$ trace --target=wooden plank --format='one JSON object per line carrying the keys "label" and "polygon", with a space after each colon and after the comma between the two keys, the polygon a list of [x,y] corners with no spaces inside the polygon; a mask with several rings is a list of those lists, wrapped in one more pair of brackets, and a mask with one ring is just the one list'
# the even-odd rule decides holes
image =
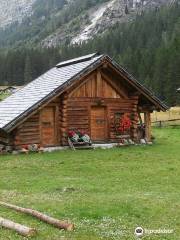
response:
{"label": "wooden plank", "polygon": [[89,123],[89,119],[68,119],[68,124],[88,124]]}
{"label": "wooden plank", "polygon": [[77,83],[73,85],[73,88],[70,88],[69,91],[69,95],[70,99],[72,97],[84,97],[80,95],[81,90],[82,92],[81,88],[83,88],[83,93],[85,98],[86,97],[90,94],[91,94],[91,79],[94,79],[95,77],[95,71],[93,71],[93,72],[86,76],[80,79],[79,80],[81,81],[77,81]]}
{"label": "wooden plank", "polygon": [[[89,97],[83,98],[85,97],[81,97],[79,98],[71,98],[68,102],[68,107],[74,106],[74,104],[78,102],[80,104],[80,103],[82,104],[88,102],[93,102],[98,101],[96,100],[100,98],[98,97],[91,98]],[[104,101],[108,103],[118,104],[121,103],[119,104],[130,103],[136,105],[138,104],[138,101],[131,99],[110,98],[108,97],[109,98],[104,98]],[[84,105],[80,105],[78,106],[80,107],[84,108]]]}
{"label": "wooden plank", "polygon": [[101,72],[99,71],[97,71],[97,75],[96,84],[97,84],[96,89],[96,96],[99,97],[103,97],[103,93],[102,92],[103,90],[102,85],[102,81]]}
{"label": "wooden plank", "polygon": [[55,145],[57,143],[56,136],[56,125],[55,120],[56,122],[55,113],[55,107],[49,107],[49,106],[42,109],[41,114],[41,137],[42,145],[45,146]]}
{"label": "wooden plank", "polygon": [[105,74],[103,72],[102,75],[103,79],[105,79],[107,83],[111,86],[114,91],[117,92],[120,97],[124,98],[128,98],[128,95],[124,92],[126,91],[122,91],[120,87],[113,81],[114,80]]}
{"label": "wooden plank", "polygon": [[94,141],[105,141],[107,137],[107,125],[106,112],[104,107],[92,107],[91,110],[91,139]]}
{"label": "wooden plank", "polygon": [[26,119],[26,121],[21,124],[14,133],[15,134],[14,141],[15,147],[18,143],[18,145],[28,144],[26,145],[36,143],[40,144],[40,139],[39,122],[39,113],[37,113]]}
{"label": "wooden plank", "polygon": [[89,76],[85,79],[83,81],[84,84],[80,84],[80,86],[79,87],[74,89],[70,94],[70,99],[73,97],[80,98],[84,97],[85,98],[89,97],[92,98],[96,97],[113,98],[119,98],[122,94],[125,98],[126,97],[121,91],[121,95],[118,93],[117,85],[113,82],[114,81],[106,76],[103,78],[100,70],[97,70],[96,73],[96,77],[94,74],[91,76]]}
{"label": "wooden plank", "polygon": [[[21,133],[20,131],[19,136],[19,137],[23,138],[24,137],[29,136],[32,137],[30,136],[34,137],[32,136],[39,137],[40,137],[40,133],[35,133],[27,132]],[[22,140],[23,140],[23,139],[22,138]]]}
{"label": "wooden plank", "polygon": [[68,117],[69,115],[76,116],[74,115],[81,116],[87,116],[87,109],[85,110],[80,111],[82,110],[68,110],[67,113]]}

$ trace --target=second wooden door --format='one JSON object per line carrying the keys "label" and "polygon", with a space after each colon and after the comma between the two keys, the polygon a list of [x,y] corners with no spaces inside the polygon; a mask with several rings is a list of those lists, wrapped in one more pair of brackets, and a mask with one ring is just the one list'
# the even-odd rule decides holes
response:
{"label": "second wooden door", "polygon": [[42,145],[44,146],[48,146],[55,145],[56,143],[56,135],[55,112],[55,107],[47,107],[43,109],[41,113],[41,137]]}
{"label": "second wooden door", "polygon": [[105,141],[107,138],[107,127],[106,108],[104,107],[92,107],[91,110],[91,139],[94,141]]}

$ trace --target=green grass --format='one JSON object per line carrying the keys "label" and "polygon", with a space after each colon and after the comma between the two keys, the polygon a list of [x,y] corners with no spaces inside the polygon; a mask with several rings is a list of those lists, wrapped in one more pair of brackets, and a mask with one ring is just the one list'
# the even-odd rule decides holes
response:
{"label": "green grass", "polygon": [[[179,239],[180,233],[180,128],[174,128],[154,129],[154,134],[156,137],[155,144],[151,146],[136,146],[103,150],[64,151],[42,154],[16,155],[0,156],[0,200],[16,204],[21,206],[34,208],[60,219],[68,219],[76,224],[76,231],[68,233],[54,228],[31,217],[0,207],[0,216],[5,217],[26,225],[38,228],[38,236],[34,238],[40,240],[79,239],[90,239],[94,240],[101,239],[135,239],[134,232],[135,227],[140,226],[149,229],[173,229],[175,233],[157,235],[153,234],[143,239],[168,239],[170,240]],[[11,231],[5,229],[1,229],[0,234],[0,239],[4,240],[9,239],[15,240],[24,238]],[[63,191],[67,188],[73,188],[72,191]]]}
{"label": "green grass", "polygon": [[1,101],[8,97],[9,96],[11,95],[7,93],[0,93],[0,101]]}

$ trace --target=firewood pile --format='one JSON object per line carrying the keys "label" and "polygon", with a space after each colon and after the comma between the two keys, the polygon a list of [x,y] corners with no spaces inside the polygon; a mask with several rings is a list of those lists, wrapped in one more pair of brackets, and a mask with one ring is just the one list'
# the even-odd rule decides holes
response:
{"label": "firewood pile", "polygon": [[3,144],[4,143],[0,143],[0,154],[11,153],[12,153],[13,149],[11,146]]}
{"label": "firewood pile", "polygon": [[5,154],[9,153],[18,154],[20,153],[25,154],[31,153],[33,152],[40,153],[44,152],[44,148],[40,146],[37,144],[25,145],[18,149],[14,150],[12,146],[3,144],[4,143],[0,143],[0,154]]}

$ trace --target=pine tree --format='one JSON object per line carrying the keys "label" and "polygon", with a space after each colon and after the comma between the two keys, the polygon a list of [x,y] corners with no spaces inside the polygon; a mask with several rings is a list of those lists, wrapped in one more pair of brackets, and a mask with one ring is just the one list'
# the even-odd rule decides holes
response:
{"label": "pine tree", "polygon": [[24,75],[24,83],[27,83],[33,80],[33,73],[31,63],[30,58],[27,54],[25,62]]}

